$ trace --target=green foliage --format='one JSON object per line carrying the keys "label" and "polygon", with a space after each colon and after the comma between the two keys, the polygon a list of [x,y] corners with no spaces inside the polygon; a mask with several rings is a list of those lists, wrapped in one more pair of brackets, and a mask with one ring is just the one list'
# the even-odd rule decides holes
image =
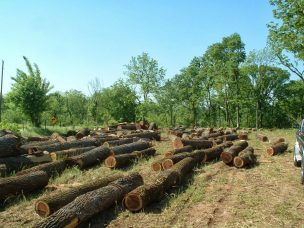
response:
{"label": "green foliage", "polygon": [[31,64],[27,58],[23,57],[25,61],[28,70],[28,74],[18,69],[17,70],[16,77],[12,77],[14,84],[12,85],[11,98],[15,105],[20,108],[25,115],[29,117],[31,121],[35,126],[39,127],[41,123],[41,118],[42,112],[46,110],[48,105],[48,93],[52,88],[49,82],[42,78],[37,64],[34,64],[33,68]]}
{"label": "green foliage", "polygon": [[14,123],[10,123],[2,121],[1,123],[0,121],[0,129],[6,129],[12,131],[15,135],[19,135],[20,136],[21,134],[18,124]]}

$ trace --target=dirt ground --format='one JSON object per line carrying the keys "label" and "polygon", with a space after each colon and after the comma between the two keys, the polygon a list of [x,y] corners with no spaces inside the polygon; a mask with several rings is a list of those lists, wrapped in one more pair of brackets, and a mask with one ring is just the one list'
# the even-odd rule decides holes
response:
{"label": "dirt ground", "polygon": [[[258,161],[257,165],[249,169],[239,169],[225,165],[222,161],[202,165],[194,170],[193,174],[189,176],[182,186],[177,186],[167,193],[160,202],[155,202],[140,213],[132,213],[122,208],[120,203],[106,211],[99,214],[79,227],[192,227],[304,227],[304,186],[300,184],[300,168],[294,167],[292,152],[295,136],[295,130],[267,130],[263,131],[270,139],[276,137],[284,137],[289,144],[288,151],[281,155],[271,157],[265,154],[265,150],[271,143],[257,141],[254,131],[249,136],[249,145],[254,147]],[[48,193],[48,191],[43,191],[34,195],[20,197],[6,204],[0,213],[0,227],[31,227],[42,219],[34,212],[34,202],[40,196]],[[108,175],[113,172],[102,165],[88,170],[82,171],[75,168],[65,171],[61,176],[54,179],[50,184],[54,185],[80,183],[92,180],[98,176]],[[148,160],[142,160],[123,171],[139,171],[146,180],[157,174],[149,169],[152,162],[162,157],[164,152],[172,148],[169,140],[155,144],[158,155]]]}

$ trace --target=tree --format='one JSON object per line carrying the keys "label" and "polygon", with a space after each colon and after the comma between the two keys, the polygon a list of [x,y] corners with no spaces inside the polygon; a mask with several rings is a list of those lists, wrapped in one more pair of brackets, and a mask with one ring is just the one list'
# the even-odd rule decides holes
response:
{"label": "tree", "polygon": [[52,88],[49,82],[41,77],[41,74],[37,64],[32,65],[26,57],[23,57],[27,66],[28,74],[21,70],[17,69],[16,77],[11,77],[14,82],[12,86],[12,101],[21,109],[23,113],[29,117],[31,121],[36,127],[40,127],[41,123],[41,114],[47,109],[48,103],[48,93]]}
{"label": "tree", "polygon": [[69,118],[69,122],[72,124],[76,124],[83,123],[86,117],[88,108],[88,100],[86,96],[80,91],[74,90],[70,90],[64,93],[64,100],[66,112],[68,114]]}
{"label": "tree", "polygon": [[[304,2],[301,0],[270,0],[270,4],[276,8],[273,11],[274,18],[278,20],[281,23],[276,23],[272,22],[268,24],[269,32],[269,36],[272,46],[276,53],[276,55],[280,62],[299,77],[303,82],[304,80],[303,62],[304,58]],[[291,62],[293,61],[289,58],[290,54],[294,59],[294,63]]]}

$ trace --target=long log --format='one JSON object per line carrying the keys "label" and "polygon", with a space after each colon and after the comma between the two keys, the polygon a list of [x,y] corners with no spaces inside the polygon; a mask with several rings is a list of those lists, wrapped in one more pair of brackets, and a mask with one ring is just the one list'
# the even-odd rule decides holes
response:
{"label": "long log", "polygon": [[267,154],[271,156],[278,155],[276,154],[282,153],[286,151],[288,147],[288,144],[283,142],[270,146],[272,147],[267,148]]}
{"label": "long log", "polygon": [[265,142],[268,141],[268,137],[265,135],[261,134],[257,134],[256,136],[258,140]]}
{"label": "long log", "polygon": [[221,136],[225,133],[223,131],[219,131],[217,132],[211,133],[207,135],[207,138],[212,138],[220,136]]}
{"label": "long log", "polygon": [[239,141],[239,142],[230,147],[229,149],[223,152],[222,151],[221,157],[222,161],[227,164],[232,164],[233,162],[234,157],[238,156],[239,152],[240,152],[245,149],[248,145],[248,142],[246,141]]}
{"label": "long log", "polygon": [[238,135],[236,134],[227,134],[229,135],[224,135],[224,141],[233,141],[238,139]]}
{"label": "long log", "polygon": [[122,145],[118,146],[117,146],[110,148],[111,152],[111,155],[117,155],[130,153],[135,151],[142,150],[146,149],[152,146],[151,143],[147,142],[139,141],[140,142],[136,142]]}
{"label": "long log", "polygon": [[225,148],[231,147],[233,145],[231,141],[226,141],[228,142],[223,143],[211,148],[207,149],[205,149],[205,155],[203,161],[204,162],[209,162],[215,160],[220,159],[220,157]]}
{"label": "long log", "polygon": [[160,141],[161,139],[160,132],[154,131],[148,131],[144,132],[138,133],[129,134],[123,137],[127,138],[131,138],[135,137],[142,138],[147,138],[153,140]]}
{"label": "long log", "polygon": [[189,173],[194,167],[195,163],[195,159],[191,158],[186,158],[176,164],[170,169],[162,172],[157,175],[150,183],[146,183],[143,185],[138,187],[126,195],[126,196],[123,202],[125,207],[132,212],[136,212],[141,210],[148,206],[152,202],[160,200],[164,196],[165,192],[173,186],[180,183],[185,174]]}
{"label": "long log", "polygon": [[15,175],[19,176],[29,174],[38,171],[42,171],[46,172],[49,176],[50,177],[61,173],[66,169],[67,165],[66,161],[62,160],[60,161],[56,161],[43,164],[27,169],[17,172],[17,174]]}
{"label": "long log", "polygon": [[117,173],[109,176],[97,179],[94,180],[76,187],[61,191],[56,191],[42,197],[36,201],[35,205],[35,209],[36,213],[42,217],[46,217],[53,213],[74,200],[77,197],[88,192],[101,188],[118,179],[123,177],[125,176],[121,173]]}
{"label": "long log", "polygon": [[134,153],[137,157],[138,158],[148,158],[155,155],[156,151],[155,148],[151,147],[143,150],[137,151],[132,152],[133,155]]}
{"label": "long log", "polygon": [[83,153],[93,149],[97,147],[94,146],[91,146],[87,147],[83,147],[73,148],[65,150],[57,151],[50,153],[57,159],[53,159],[56,160],[60,158],[65,158],[73,156],[79,155]]}
{"label": "long log", "polygon": [[73,201],[57,211],[41,222],[35,225],[35,227],[44,228],[75,227],[91,218],[93,216],[105,210],[121,200],[126,194],[134,189],[139,186],[143,184],[143,179],[138,173],[134,173],[124,177],[112,182],[107,186],[98,189],[79,196]]}
{"label": "long log", "polygon": [[239,155],[234,158],[234,165],[238,168],[242,168],[246,166],[252,165],[256,162],[256,158],[254,154],[254,149],[252,147],[248,147],[239,153]]}
{"label": "long log", "polygon": [[213,142],[212,141],[196,139],[190,140],[188,140],[182,139],[178,137],[173,140],[173,148],[176,149],[181,148],[185,146],[190,145],[194,148],[192,149],[202,149],[211,148],[213,146]]}
{"label": "long log", "polygon": [[171,157],[173,155],[178,154],[184,152],[192,152],[193,150],[192,146],[190,145],[186,146],[185,146],[181,148],[179,148],[165,152],[165,157]]}
{"label": "long log", "polygon": [[104,161],[107,157],[111,155],[111,151],[108,147],[100,146],[101,147],[97,147],[91,150],[79,155],[70,157],[66,159],[67,164],[70,166],[77,166],[81,169],[82,169],[99,164]]}
{"label": "long log", "polygon": [[103,146],[110,147],[117,146],[125,144],[132,143],[138,141],[138,138],[124,138],[122,139],[110,141],[104,143]]}
{"label": "long log", "polygon": [[137,128],[136,124],[122,124],[117,126],[117,130],[137,130]]}
{"label": "long log", "polygon": [[173,165],[182,160],[185,158],[190,156],[190,153],[188,152],[184,152],[182,153],[176,154],[169,158],[164,158],[166,159],[162,160],[161,165],[163,170],[165,170],[170,169]]}
{"label": "long log", "polygon": [[0,178],[0,200],[4,200],[9,197],[12,196],[24,193],[30,193],[36,190],[38,190],[44,188],[48,183],[49,177],[46,172],[42,171],[38,171],[36,172],[35,172],[20,176],[15,176],[3,178]]}
{"label": "long log", "polygon": [[49,141],[33,142],[28,143],[21,146],[20,145],[20,150],[22,154],[32,154],[34,152],[34,148],[36,148],[40,146],[52,145],[55,144],[60,143],[56,140],[49,140]]}
{"label": "long log", "polygon": [[21,139],[16,136],[11,134],[8,134],[1,137],[0,138],[0,157],[7,157],[20,155],[21,153],[20,149],[19,149],[21,145],[20,140]]}

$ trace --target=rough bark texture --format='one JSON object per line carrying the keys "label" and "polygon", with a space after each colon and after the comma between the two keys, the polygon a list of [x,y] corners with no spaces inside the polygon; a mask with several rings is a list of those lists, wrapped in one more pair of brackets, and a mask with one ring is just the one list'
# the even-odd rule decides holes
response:
{"label": "rough bark texture", "polygon": [[164,170],[170,169],[173,165],[182,160],[185,158],[190,156],[190,153],[188,152],[184,152],[182,153],[176,154],[169,158],[165,158],[161,163],[163,171]]}
{"label": "rough bark texture", "polygon": [[121,200],[126,194],[134,189],[139,186],[143,184],[143,180],[141,176],[137,173],[133,173],[126,177],[117,180],[102,188],[89,192],[78,197],[73,201],[57,211],[41,222],[35,225],[35,227],[43,228],[72,227],[77,227],[81,223],[89,219],[96,214],[101,212],[110,207],[116,202]]}
{"label": "rough bark texture", "polygon": [[238,139],[238,135],[236,134],[227,134],[229,135],[224,135],[224,140],[227,141],[233,141],[237,139]]}
{"label": "rough bark texture", "polygon": [[78,155],[91,150],[97,147],[94,146],[90,146],[88,147],[83,147],[73,148],[65,150],[57,151],[51,153],[55,154],[56,159],[54,160],[61,158],[65,158]]}
{"label": "rough bark texture", "polygon": [[119,174],[114,174],[110,176],[97,179],[94,180],[80,186],[65,190],[61,191],[56,191],[49,194],[37,200],[35,204],[35,209],[36,213],[42,217],[46,217],[53,213],[74,200],[77,197],[90,191],[97,190],[95,189],[101,188],[108,185],[109,183],[125,176],[121,173],[117,173]]}
{"label": "rough bark texture", "polygon": [[76,136],[76,139],[80,139],[84,137],[89,135],[90,133],[90,129],[86,128],[82,129],[81,130],[77,132],[75,136]]}
{"label": "rough bark texture", "polygon": [[105,161],[105,166],[109,168],[120,168],[125,167],[131,165],[137,158],[137,156],[138,155],[130,153],[132,154],[124,154],[113,156],[113,155],[108,157]]}
{"label": "rough bark texture", "polygon": [[150,147],[150,148],[145,149],[140,151],[135,151],[131,153],[134,154],[138,157],[136,158],[149,158],[150,156],[154,156],[156,152],[155,148]]}
{"label": "rough bark texture", "polygon": [[11,134],[8,134],[1,137],[0,138],[0,157],[7,157],[19,155],[21,154],[20,147],[20,138]]}
{"label": "rough bark texture", "polygon": [[258,140],[259,139],[260,141],[267,142],[268,141],[268,137],[265,135],[261,134],[257,134],[256,136]]}
{"label": "rough bark texture", "polygon": [[208,138],[212,138],[220,136],[224,134],[224,132],[222,131],[218,131],[220,132],[211,133],[207,135]]}
{"label": "rough bark texture", "polygon": [[234,164],[237,168],[241,168],[252,165],[256,162],[256,158],[254,154],[254,149],[252,147],[248,147],[241,151],[238,156],[234,158]]}
{"label": "rough bark texture", "polygon": [[171,157],[173,155],[178,154],[184,152],[192,152],[193,150],[192,146],[190,145],[186,146],[183,146],[185,147],[175,149],[170,151],[168,151],[165,153],[165,157]]}
{"label": "rough bark texture", "polygon": [[183,147],[188,145],[192,146],[193,149],[202,149],[211,148],[213,146],[213,142],[211,141],[198,139],[188,140],[183,139],[176,137],[173,141],[173,145],[174,149],[182,148]]}
{"label": "rough bark texture", "polygon": [[227,164],[232,164],[234,157],[238,156],[239,152],[240,152],[245,149],[248,145],[248,142],[246,141],[240,141],[232,146],[227,150],[223,152],[222,151],[221,157],[222,161]]}
{"label": "rough bark texture", "polygon": [[272,147],[267,148],[267,154],[271,156],[276,155],[280,153],[282,153],[286,151],[288,147],[288,144],[283,142],[270,146]]}
{"label": "rough bark texture", "polygon": [[103,145],[103,146],[110,147],[122,145],[132,143],[139,140],[137,139],[139,138],[125,138],[123,139],[116,140],[105,142]]}
{"label": "rough bark texture", "polygon": [[36,148],[40,146],[43,146],[56,144],[59,142],[56,140],[49,140],[49,141],[33,142],[28,143],[21,146],[20,145],[20,150],[22,154],[32,154],[34,150],[34,148]]}
{"label": "rough bark texture", "polygon": [[101,147],[97,147],[91,150],[79,155],[70,157],[66,159],[68,165],[71,166],[77,166],[81,169],[85,168],[99,164],[104,161],[107,157],[111,155],[111,151],[108,147],[100,146]]}
{"label": "rough bark texture", "polygon": [[145,131],[147,132],[135,133],[124,136],[126,138],[131,138],[135,137],[142,138],[147,138],[153,140],[160,141],[161,139],[160,132],[153,131],[155,132],[149,131]]}
{"label": "rough bark texture", "polygon": [[233,145],[232,142],[228,141],[227,142],[220,144],[212,148],[211,148],[204,150],[205,154],[203,161],[203,162],[207,162],[220,159],[220,157],[225,148],[231,147]]}
{"label": "rough bark texture", "polygon": [[135,151],[142,150],[146,149],[152,146],[151,143],[147,142],[139,141],[140,142],[136,142],[122,145],[118,146],[117,146],[110,148],[111,152],[111,155],[117,155],[130,153]]}
{"label": "rough bark texture", "polygon": [[0,201],[4,200],[8,197],[24,193],[30,193],[36,190],[38,190],[45,187],[48,183],[49,177],[46,172],[42,171],[39,171],[35,172],[20,176],[16,176],[3,178],[0,178]]}
{"label": "rough bark texture", "polygon": [[117,130],[137,130],[137,128],[136,124],[122,124],[117,126]]}
{"label": "rough bark texture", "polygon": [[240,133],[238,136],[239,139],[242,140],[248,140],[248,134],[246,133]]}
{"label": "rough bark texture", "polygon": [[33,168],[26,169],[19,172],[15,175],[19,176],[32,173],[38,171],[42,171],[46,172],[49,176],[50,177],[54,175],[62,173],[65,169],[66,169],[67,165],[65,161],[61,160],[62,161],[56,161],[47,163],[32,167]]}
{"label": "rough bark texture", "polygon": [[6,169],[7,174],[10,172],[17,171],[22,170],[20,169],[32,167],[36,164],[34,162],[26,157],[27,156],[22,156],[8,157],[4,158],[0,158],[0,164],[4,164],[6,166],[7,170]]}

